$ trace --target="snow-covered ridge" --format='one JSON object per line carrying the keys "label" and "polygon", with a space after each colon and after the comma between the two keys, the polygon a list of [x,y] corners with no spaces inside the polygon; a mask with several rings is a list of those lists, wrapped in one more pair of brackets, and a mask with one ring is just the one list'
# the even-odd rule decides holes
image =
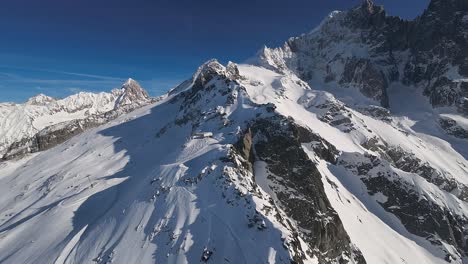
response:
{"label": "snow-covered ridge", "polygon": [[13,143],[33,137],[37,133],[47,127],[74,120],[86,119],[90,117],[102,115],[108,112],[128,107],[133,108],[139,107],[148,104],[152,100],[145,91],[136,81],[129,79],[121,88],[112,90],[110,93],[102,92],[98,93],[82,92],[67,97],[62,99],[57,99],[41,94],[31,98],[25,104],[18,104],[6,103],[0,104],[0,157],[4,154]]}
{"label": "snow-covered ridge", "polygon": [[200,67],[190,80],[157,103],[124,115],[97,128],[83,133],[56,147],[20,160],[0,163],[0,190],[5,196],[0,202],[0,257],[0,261],[7,263],[55,263],[111,262],[116,263],[190,263],[200,261],[210,263],[291,263],[399,263],[464,263],[466,256],[460,236],[467,235],[462,227],[468,223],[468,163],[461,149],[467,146],[466,142],[455,145],[450,137],[442,133],[434,136],[431,130],[415,131],[408,125],[410,121],[390,114],[382,108],[354,109],[339,100],[331,93],[315,90],[293,73],[283,74],[253,65],[222,65],[214,59]]}
{"label": "snow-covered ridge", "polygon": [[406,21],[397,17],[387,16],[383,7],[376,5],[371,1],[363,1],[363,4],[348,11],[331,13],[317,28],[306,34],[291,38],[281,48],[264,48],[259,51],[256,57],[248,62],[283,73],[293,72],[312,86],[338,90],[349,89],[358,91],[366,97],[386,107],[393,103],[389,98],[389,87],[394,84],[409,88],[417,87],[420,93],[425,95],[434,108],[450,107],[462,114],[468,115],[468,102],[467,85],[463,80],[468,79],[468,63],[465,59],[468,45],[468,31],[464,21],[468,11],[467,1],[443,1],[433,0],[427,10],[415,20]]}

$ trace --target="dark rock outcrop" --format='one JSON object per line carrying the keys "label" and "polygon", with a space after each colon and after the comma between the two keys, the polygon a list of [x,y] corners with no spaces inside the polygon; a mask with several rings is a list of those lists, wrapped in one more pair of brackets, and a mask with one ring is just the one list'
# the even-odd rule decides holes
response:
{"label": "dark rock outcrop", "polygon": [[308,254],[318,257],[321,263],[346,263],[351,259],[356,263],[366,263],[360,251],[353,246],[346,232],[338,215],[332,207],[326,195],[322,182],[321,175],[302,147],[302,143],[312,143],[314,151],[318,156],[331,162],[335,162],[338,153],[334,147],[307,129],[297,125],[291,120],[279,117],[274,117],[267,119],[259,119],[252,122],[237,145],[238,152],[251,162],[264,161],[270,174],[267,177],[270,183],[270,187],[275,193],[278,205],[289,217],[295,221],[301,231],[298,232],[300,237],[309,244]]}
{"label": "dark rock outcrop", "polygon": [[446,117],[443,117],[439,119],[439,124],[448,134],[458,138],[464,139],[468,139],[468,130],[465,129],[461,126],[454,120],[450,118]]}
{"label": "dark rock outcrop", "polygon": [[353,58],[346,62],[344,71],[342,79],[340,80],[340,84],[344,85],[348,85],[358,87],[362,94],[370,98],[372,98],[380,102],[383,107],[389,107],[387,92],[388,85],[387,78],[384,73],[375,66],[373,64],[370,60]]}
{"label": "dark rock outcrop", "polygon": [[131,106],[136,107],[145,105],[151,102],[151,99],[147,92],[142,88],[138,82],[130,78],[123,85],[121,89],[123,91],[119,97],[116,101],[114,109],[121,108],[127,106]]}
{"label": "dark rock outcrop", "polygon": [[[378,201],[387,211],[397,216],[408,231],[418,236],[423,237],[435,245],[442,245],[441,240],[456,247],[461,255],[464,256],[468,253],[468,242],[466,239],[468,233],[465,227],[468,222],[466,216],[459,214],[449,207],[440,206],[433,198],[419,191],[419,187],[413,182],[403,180],[397,171],[392,168],[389,163],[376,156],[367,154],[363,155],[355,153],[353,157],[341,156],[338,160],[338,164],[342,166],[360,178],[371,195],[379,194],[385,197],[384,201]],[[395,166],[412,173],[419,174],[424,177],[424,170],[431,173],[432,168],[421,166],[416,159],[408,159],[401,156],[402,151],[394,150],[389,151],[391,158],[396,160]],[[427,180],[437,185],[437,183],[428,178]],[[445,185],[445,183],[440,185],[441,190]],[[465,198],[467,193],[465,189]],[[451,253],[446,252],[448,256]]]}

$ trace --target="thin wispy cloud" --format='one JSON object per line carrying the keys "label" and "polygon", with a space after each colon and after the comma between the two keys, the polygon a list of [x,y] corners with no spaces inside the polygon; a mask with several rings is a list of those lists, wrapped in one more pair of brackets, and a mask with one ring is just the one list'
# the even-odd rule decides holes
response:
{"label": "thin wispy cloud", "polygon": [[69,84],[66,86],[79,86],[84,85],[88,86],[92,85],[93,86],[97,85],[98,87],[101,85],[120,85],[125,80],[90,80],[68,79],[43,79],[29,78],[23,77],[25,78],[17,78],[8,80],[9,82],[20,83],[24,83],[47,84],[56,85],[65,84]]}
{"label": "thin wispy cloud", "polygon": [[19,77],[18,75],[6,72],[0,72],[0,78],[7,78],[14,79]]}
{"label": "thin wispy cloud", "polygon": [[190,76],[192,72],[186,73],[181,73],[168,68],[159,69],[149,68],[144,63],[140,66],[136,65],[129,66],[126,64],[106,63],[104,64],[90,60],[78,61],[69,67],[70,62],[47,57],[41,57],[18,54],[6,54],[0,52],[0,83],[4,86],[0,86],[0,102],[5,101],[23,102],[32,96],[42,93],[53,97],[62,98],[82,91],[87,92],[110,92],[113,88],[118,88],[130,77],[135,78],[150,95],[155,96],[163,94]]}
{"label": "thin wispy cloud", "polygon": [[[84,77],[97,79],[106,80],[122,81],[126,79],[122,78],[121,78],[110,76],[97,75],[85,73],[70,72],[66,71],[62,71],[51,69],[35,68],[10,66],[6,65],[0,65],[0,68],[14,70],[34,71],[39,72],[58,74],[68,75],[71,76]],[[2,74],[7,74],[9,73],[2,72]]]}

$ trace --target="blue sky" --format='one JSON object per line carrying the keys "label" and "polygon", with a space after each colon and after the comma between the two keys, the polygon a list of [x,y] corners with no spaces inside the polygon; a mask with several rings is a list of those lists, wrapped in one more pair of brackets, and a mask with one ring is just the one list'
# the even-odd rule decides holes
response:
{"label": "blue sky", "polygon": [[[161,94],[190,76],[200,64],[211,58],[216,58],[224,63],[228,61],[241,62],[248,58],[264,45],[279,46],[288,38],[312,30],[330,11],[347,9],[360,3],[360,0],[290,0],[286,1],[268,0],[132,0],[5,0],[0,10],[0,32],[2,36],[0,43],[0,101],[10,101],[21,102],[40,92],[57,98],[81,91],[107,91],[119,86],[129,76],[139,81],[152,95]],[[410,19],[421,13],[430,0],[377,0],[374,2],[385,5],[388,13]]]}

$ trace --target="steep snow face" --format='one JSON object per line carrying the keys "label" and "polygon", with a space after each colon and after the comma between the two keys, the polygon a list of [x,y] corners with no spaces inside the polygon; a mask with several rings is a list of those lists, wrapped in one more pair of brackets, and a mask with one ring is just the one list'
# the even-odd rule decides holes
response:
{"label": "steep snow face", "polygon": [[416,127],[411,117],[394,116],[387,110],[376,106],[356,109],[347,105],[328,92],[313,89],[293,73],[282,73],[251,65],[222,65],[213,60],[201,66],[192,78],[173,90],[160,101],[124,115],[100,127],[89,130],[56,147],[19,160],[0,162],[0,212],[0,262],[5,263],[182,263],[204,262],[211,263],[383,263],[463,263],[467,261],[466,232],[468,221],[468,162],[462,150],[468,148],[466,141],[449,142],[453,137]]}
{"label": "steep snow face", "polygon": [[[294,74],[282,74],[262,68],[248,65],[240,65],[240,74],[246,78],[242,83],[255,103],[274,103],[277,112],[294,119],[297,123],[309,128],[341,151],[335,164],[323,160],[314,148],[314,143],[303,145],[313,159],[317,160],[319,169],[322,174],[328,197],[340,216],[352,242],[361,250],[368,263],[386,263],[390,260],[409,263],[440,263],[448,260],[460,263],[466,260],[466,233],[462,234],[467,221],[468,167],[467,156],[468,142],[451,137],[437,131],[436,119],[420,128],[410,115],[403,118],[391,115],[388,111],[373,107],[353,109],[342,103],[327,92],[312,90]],[[460,230],[459,239],[452,237],[437,227],[442,219],[446,219],[446,215],[453,215],[453,221],[459,223],[448,230]]]}
{"label": "steep snow face", "polygon": [[33,97],[23,104],[4,103],[0,105],[0,157],[4,154],[12,144],[32,137],[40,131],[51,126],[68,121],[84,119],[89,117],[101,115],[110,111],[130,106],[137,107],[150,103],[150,99],[146,92],[134,81],[130,79],[120,89],[116,89],[109,93],[89,93],[81,92],[63,99],[59,100],[43,95]]}

